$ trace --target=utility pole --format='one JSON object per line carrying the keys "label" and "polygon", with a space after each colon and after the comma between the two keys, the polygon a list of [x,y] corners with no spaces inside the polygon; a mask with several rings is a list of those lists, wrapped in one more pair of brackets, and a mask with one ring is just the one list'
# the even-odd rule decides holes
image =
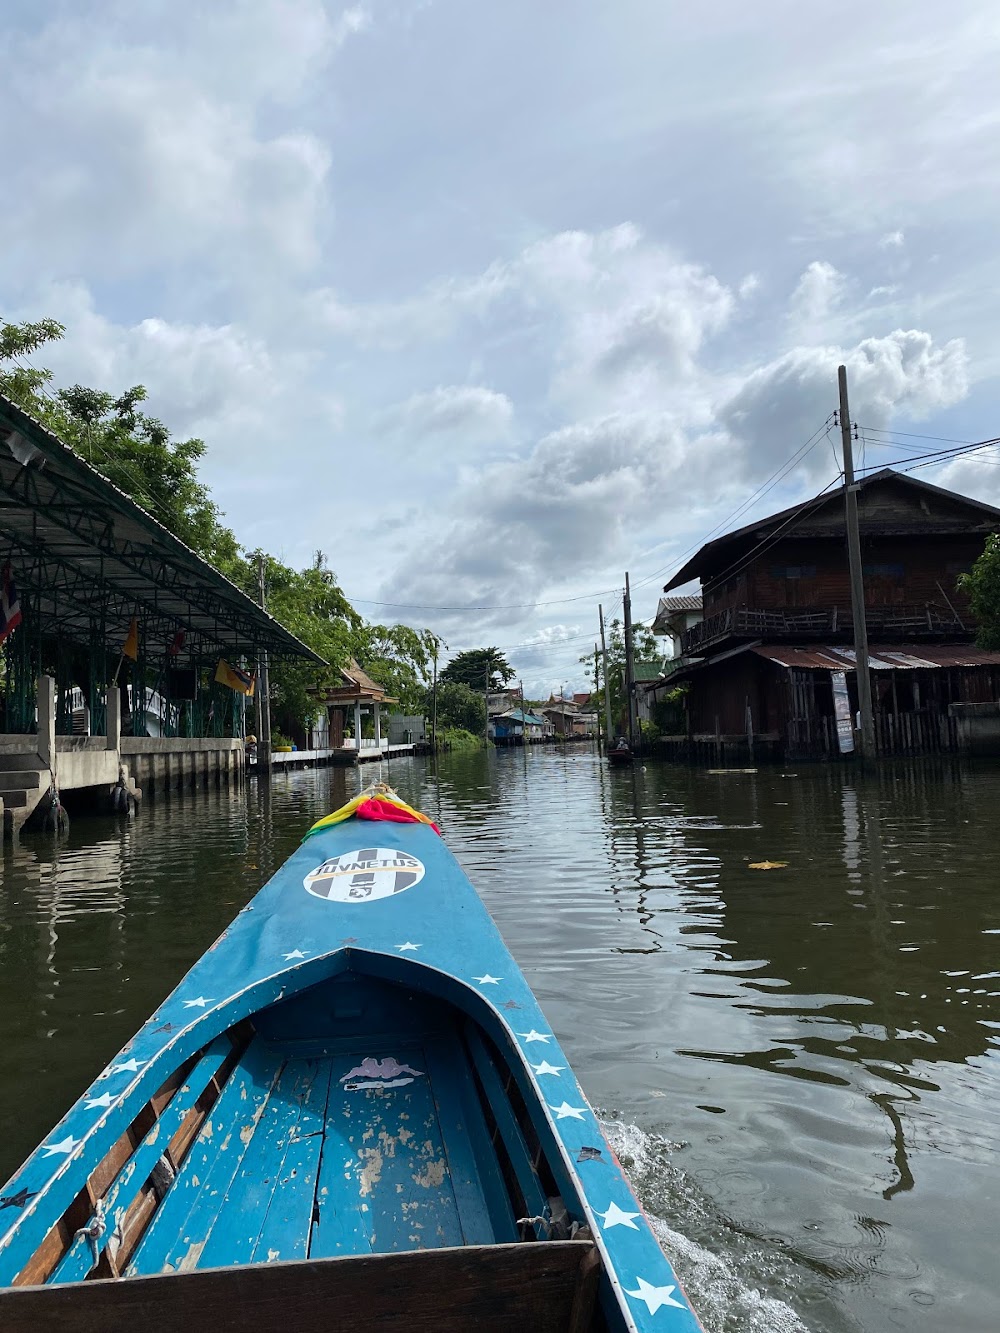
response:
{"label": "utility pole", "polygon": [[625,590],[623,606],[624,614],[625,668],[625,683],[627,702],[628,735],[630,748],[636,750],[636,734],[634,660],[629,574],[625,573]]}
{"label": "utility pole", "polygon": [[594,653],[594,689],[592,697],[594,703],[597,720],[597,739],[599,753],[601,749],[601,712],[598,700],[600,691],[599,656],[599,649],[595,642]]}
{"label": "utility pole", "polygon": [[528,742],[528,736],[524,695],[523,684],[523,680],[519,679],[520,707],[522,722],[522,745],[526,753]]}
{"label": "utility pole", "polygon": [[484,696],[485,718],[484,742],[487,749],[489,745],[489,700],[491,669],[491,662],[486,669]]}
{"label": "utility pole", "polygon": [[873,763],[876,755],[869,661],[863,571],[858,515],[857,492],[853,467],[852,430],[849,410],[846,366],[838,367],[839,398],[845,484],[845,506],[857,677],[860,720],[861,759],[864,766]]}
{"label": "utility pole", "polygon": [[[258,774],[264,773],[269,780],[271,768],[271,725],[269,687],[268,656],[266,648],[260,657],[258,678],[255,692],[258,700],[258,723],[257,768]],[[260,552],[258,559],[259,588],[261,609],[265,611],[265,556]]]}
{"label": "utility pole", "polygon": [[604,621],[603,616],[603,608],[599,605],[600,633],[603,669],[604,708],[605,712],[605,736],[606,748],[610,749],[612,741],[612,725],[608,668]]}

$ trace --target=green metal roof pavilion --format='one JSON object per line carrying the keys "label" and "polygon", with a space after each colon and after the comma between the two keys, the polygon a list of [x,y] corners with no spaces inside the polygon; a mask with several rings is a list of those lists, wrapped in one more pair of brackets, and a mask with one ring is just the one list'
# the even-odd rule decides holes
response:
{"label": "green metal roof pavilion", "polygon": [[20,597],[29,605],[34,632],[86,645],[100,626],[107,646],[118,649],[133,615],[138,617],[145,641],[166,646],[180,629],[186,632],[182,658],[256,658],[265,649],[273,658],[298,658],[324,665],[323,660],[263,610],[241,590],[104,477],[48,429],[0,393],[0,554],[10,561]]}

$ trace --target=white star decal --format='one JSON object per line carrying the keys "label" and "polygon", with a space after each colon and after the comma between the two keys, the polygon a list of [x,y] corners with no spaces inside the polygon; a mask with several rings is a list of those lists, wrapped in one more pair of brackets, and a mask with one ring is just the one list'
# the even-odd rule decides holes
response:
{"label": "white star decal", "polygon": [[639,1231],[634,1219],[641,1215],[637,1212],[627,1212],[621,1209],[617,1204],[612,1201],[607,1210],[603,1213],[598,1212],[597,1215],[603,1219],[602,1229],[607,1230],[617,1226],[623,1226]]}
{"label": "white star decal", "polygon": [[85,1109],[90,1109],[101,1108],[106,1109],[110,1107],[114,1102],[118,1100],[117,1096],[110,1093],[106,1093],[98,1097],[90,1098],[85,1101]]}
{"label": "white star decal", "polygon": [[521,1033],[517,1034],[526,1042],[537,1042],[548,1043],[551,1039],[551,1034],[542,1034],[533,1029],[527,1033]]}
{"label": "white star decal", "polygon": [[535,1076],[550,1075],[557,1075],[566,1067],[556,1066],[544,1061],[536,1066],[532,1065],[531,1067]]}
{"label": "white star decal", "polygon": [[571,1107],[565,1100],[559,1107],[549,1107],[555,1114],[557,1119],[572,1118],[580,1120],[584,1118],[585,1112],[584,1108]]}
{"label": "white star decal", "polygon": [[145,1062],[137,1062],[134,1057],[113,1066],[108,1070],[108,1076],[124,1072],[136,1072]]}
{"label": "white star decal", "polygon": [[298,959],[305,959],[308,955],[300,950],[296,950],[284,953],[283,958],[288,961]]}
{"label": "white star decal", "polygon": [[472,978],[481,985],[492,984],[498,984],[503,978],[497,978],[487,973],[485,975]]}
{"label": "white star decal", "polygon": [[669,1306],[682,1309],[686,1307],[680,1302],[673,1299],[671,1294],[676,1290],[675,1285],[658,1287],[650,1284],[641,1277],[637,1277],[638,1291],[625,1291],[628,1296],[643,1300],[646,1304],[650,1314],[655,1314],[661,1306]]}
{"label": "white star decal", "polygon": [[207,998],[201,996],[195,999],[184,1001],[184,1007],[189,1008],[199,1008],[203,1009],[212,1002],[211,998],[205,999]]}
{"label": "white star decal", "polygon": [[61,1154],[70,1154],[81,1141],[70,1135],[61,1142],[44,1146],[46,1156],[53,1156]]}
{"label": "white star decal", "polygon": [[418,950],[423,946],[408,941],[400,945],[394,946],[399,952],[414,951]]}

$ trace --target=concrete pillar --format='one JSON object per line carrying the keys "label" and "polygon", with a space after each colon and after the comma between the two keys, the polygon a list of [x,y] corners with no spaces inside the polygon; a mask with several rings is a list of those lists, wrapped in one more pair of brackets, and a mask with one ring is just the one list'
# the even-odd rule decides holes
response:
{"label": "concrete pillar", "polygon": [[374,709],[374,735],[376,747],[380,748],[381,744],[381,734],[380,703],[376,700],[373,705]]}
{"label": "concrete pillar", "polygon": [[106,695],[106,750],[120,752],[121,722],[121,692],[115,684],[109,688]]}
{"label": "concrete pillar", "polygon": [[40,675],[38,682],[37,707],[38,723],[37,746],[38,753],[43,763],[55,777],[56,771],[56,684],[54,679],[47,675]]}
{"label": "concrete pillar", "polygon": [[356,700],[354,708],[354,718],[355,746],[356,752],[360,752],[361,742],[361,705],[360,700]]}

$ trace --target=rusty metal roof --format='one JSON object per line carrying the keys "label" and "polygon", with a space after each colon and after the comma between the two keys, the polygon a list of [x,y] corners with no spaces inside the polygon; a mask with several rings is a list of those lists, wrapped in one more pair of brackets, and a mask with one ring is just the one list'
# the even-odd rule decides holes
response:
{"label": "rusty metal roof", "polygon": [[[898,644],[894,645],[873,645],[869,647],[870,666],[876,670],[902,669],[907,670],[960,667],[1000,666],[1000,653],[983,650],[971,644],[943,645],[921,645],[915,650],[913,645]],[[840,645],[812,645],[805,647],[768,645],[752,647],[751,652],[790,669],[855,670],[855,654],[852,648]]]}

